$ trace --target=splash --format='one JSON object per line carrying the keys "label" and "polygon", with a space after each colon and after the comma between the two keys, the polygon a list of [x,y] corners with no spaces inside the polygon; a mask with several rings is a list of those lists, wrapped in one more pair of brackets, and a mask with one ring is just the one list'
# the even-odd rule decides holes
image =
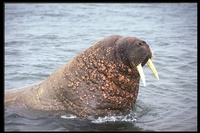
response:
{"label": "splash", "polygon": [[[98,117],[96,118],[93,116],[89,116],[86,118],[92,122],[90,123],[98,123],[113,122],[136,122],[138,118],[138,116],[132,111],[130,111],[129,114],[117,115],[110,115],[102,117]],[[67,119],[74,119],[79,118],[78,116],[70,114],[66,115],[59,116],[62,118]]]}
{"label": "splash", "polygon": [[75,115],[70,114],[68,115],[62,115],[61,118],[68,119],[74,119],[78,117]]}
{"label": "splash", "polygon": [[128,113],[130,114],[122,115],[110,115],[102,117],[100,117],[96,118],[92,117],[87,118],[90,119],[92,123],[98,123],[113,122],[135,122],[137,121],[137,117],[136,113],[132,112]]}

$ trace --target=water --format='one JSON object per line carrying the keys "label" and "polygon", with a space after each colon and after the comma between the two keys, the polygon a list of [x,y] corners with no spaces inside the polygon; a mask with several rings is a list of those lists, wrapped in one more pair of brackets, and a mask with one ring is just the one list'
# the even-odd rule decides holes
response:
{"label": "water", "polygon": [[87,4],[5,4],[5,89],[17,88],[36,83],[45,79],[56,69],[67,62],[67,61],[99,40],[107,36],[114,34],[118,34],[124,36],[135,36],[146,41],[151,47],[155,54],[154,64],[159,74],[160,80],[156,80],[149,69],[145,65],[144,69],[147,85],[144,87],[141,82],[138,98],[134,110],[120,116],[108,116],[97,118],[82,119],[75,116],[62,116],[56,115],[49,117],[41,117],[33,118],[14,113],[8,110],[5,111],[5,131],[24,131],[28,130],[37,131],[92,131],[90,130],[99,131],[197,131],[197,3],[178,3],[172,4],[168,3],[158,4],[107,4],[89,3]]}

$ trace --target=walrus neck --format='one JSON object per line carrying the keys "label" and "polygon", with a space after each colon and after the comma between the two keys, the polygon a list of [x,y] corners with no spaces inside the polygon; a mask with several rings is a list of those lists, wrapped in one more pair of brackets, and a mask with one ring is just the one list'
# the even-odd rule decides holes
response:
{"label": "walrus neck", "polygon": [[58,86],[60,86],[60,79],[64,77],[64,73],[63,72],[66,66],[64,65],[52,73],[49,77],[40,84],[34,88],[31,95],[32,95],[33,100],[31,100],[27,101],[27,106],[33,107],[34,109],[41,110],[64,110],[64,108],[58,97],[59,93],[60,95],[61,93]]}

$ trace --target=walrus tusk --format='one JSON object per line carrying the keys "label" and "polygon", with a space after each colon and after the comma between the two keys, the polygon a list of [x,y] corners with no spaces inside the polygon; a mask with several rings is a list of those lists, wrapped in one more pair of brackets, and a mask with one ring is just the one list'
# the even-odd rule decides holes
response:
{"label": "walrus tusk", "polygon": [[[152,59],[148,59],[147,63],[149,67],[157,79],[159,80],[159,77],[157,71],[154,66],[151,60]],[[144,86],[146,86],[146,83],[144,74],[143,69],[141,65],[141,62],[137,67],[137,69],[141,77],[141,79],[143,83]]]}
{"label": "walrus tusk", "polygon": [[146,83],[144,74],[143,69],[141,65],[141,62],[137,67],[139,73],[144,86],[146,86]]}
{"label": "walrus tusk", "polygon": [[157,71],[152,62],[151,59],[148,59],[147,63],[149,67],[157,79],[159,80],[159,77]]}

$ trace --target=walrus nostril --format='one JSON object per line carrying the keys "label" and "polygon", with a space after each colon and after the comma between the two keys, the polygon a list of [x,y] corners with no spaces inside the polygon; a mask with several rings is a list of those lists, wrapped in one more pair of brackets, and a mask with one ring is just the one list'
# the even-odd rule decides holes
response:
{"label": "walrus nostril", "polygon": [[142,46],[146,44],[146,42],[145,41],[141,41],[137,43],[138,46]]}
{"label": "walrus nostril", "polygon": [[144,41],[140,41],[142,42],[138,42],[137,45],[141,46],[147,43]]}
{"label": "walrus nostril", "polygon": [[144,42],[143,40],[142,43],[146,44],[145,40]]}

